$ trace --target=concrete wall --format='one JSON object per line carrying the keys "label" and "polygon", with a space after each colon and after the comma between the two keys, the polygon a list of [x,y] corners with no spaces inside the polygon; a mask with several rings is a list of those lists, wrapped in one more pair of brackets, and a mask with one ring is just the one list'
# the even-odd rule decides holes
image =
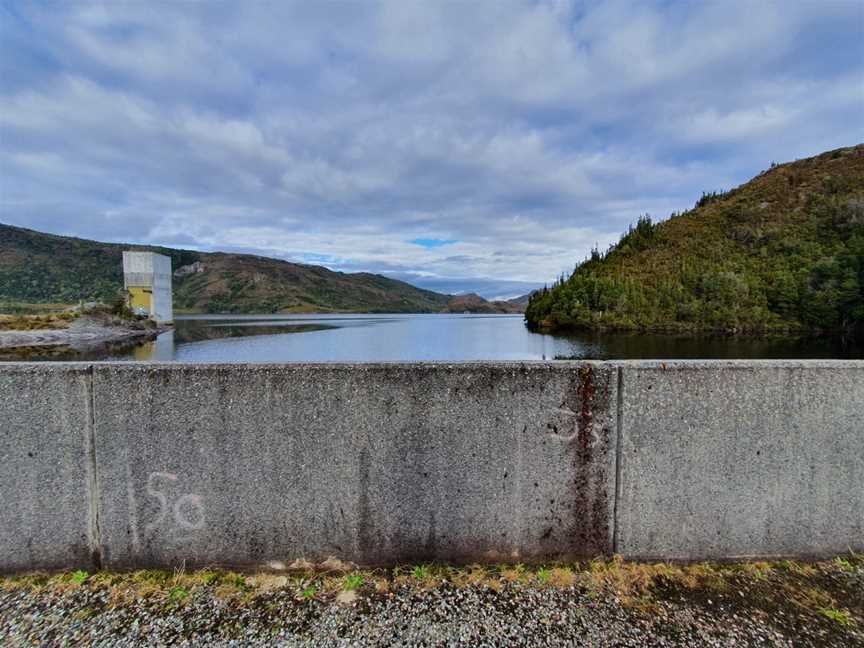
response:
{"label": "concrete wall", "polygon": [[739,363],[641,363],[624,367],[621,418],[623,432],[620,451],[617,550],[630,557],[691,560],[706,557],[817,556],[864,548],[864,362]]}
{"label": "concrete wall", "polygon": [[90,391],[91,371],[87,366],[7,365],[0,363],[0,520],[0,570],[9,571],[90,564],[95,547],[91,545],[95,510],[91,497],[93,490],[93,462],[91,441],[92,419]]}
{"label": "concrete wall", "polygon": [[365,564],[431,561],[540,561],[622,553],[625,557],[676,559],[827,555],[864,548],[864,362],[622,362],[596,363],[313,365],[0,364],[0,496],[0,571],[45,567],[129,567],[222,564],[256,567],[270,562],[337,557]]}

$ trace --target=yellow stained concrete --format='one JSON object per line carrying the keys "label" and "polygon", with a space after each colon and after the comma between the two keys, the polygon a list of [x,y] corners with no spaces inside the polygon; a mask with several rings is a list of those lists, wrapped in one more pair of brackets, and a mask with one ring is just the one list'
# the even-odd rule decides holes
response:
{"label": "yellow stained concrete", "polygon": [[152,291],[150,288],[136,287],[129,287],[128,291],[130,295],[130,307],[133,309],[145,309],[149,314],[152,310]]}

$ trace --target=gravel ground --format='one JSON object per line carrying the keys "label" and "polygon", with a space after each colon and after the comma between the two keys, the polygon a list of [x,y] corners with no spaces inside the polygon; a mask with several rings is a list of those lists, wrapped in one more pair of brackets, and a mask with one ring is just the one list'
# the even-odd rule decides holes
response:
{"label": "gravel ground", "polygon": [[366,580],[355,589],[305,590],[313,580],[269,577],[257,584],[253,576],[238,589],[226,588],[211,580],[205,584],[176,586],[167,577],[161,586],[124,585],[123,576],[111,580],[59,578],[46,582],[6,582],[0,590],[0,642],[4,646],[456,646],[641,646],[864,646],[864,567],[784,571],[773,568],[701,576],[697,579],[656,578],[649,587],[623,594],[614,587],[574,575],[567,586],[538,581],[532,576],[513,582],[493,574],[475,583],[426,578],[422,583],[390,578]]}

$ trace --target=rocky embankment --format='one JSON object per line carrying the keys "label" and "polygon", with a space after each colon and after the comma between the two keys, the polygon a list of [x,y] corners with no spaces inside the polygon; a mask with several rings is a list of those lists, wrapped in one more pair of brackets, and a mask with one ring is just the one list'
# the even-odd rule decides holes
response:
{"label": "rocky embankment", "polygon": [[[24,328],[29,325],[22,317],[14,321],[7,319],[0,331],[0,349],[5,350],[42,347],[62,347],[80,351],[90,350],[101,346],[123,342],[143,342],[152,339],[169,328],[146,320],[125,321],[115,317],[89,315],[84,315],[67,322],[58,318],[53,324],[57,327],[51,328]],[[22,328],[13,328],[21,322]]]}

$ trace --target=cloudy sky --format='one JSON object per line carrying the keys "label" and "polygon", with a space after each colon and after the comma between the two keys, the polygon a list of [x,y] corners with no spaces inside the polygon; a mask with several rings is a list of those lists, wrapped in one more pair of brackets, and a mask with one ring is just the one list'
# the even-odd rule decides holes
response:
{"label": "cloudy sky", "polygon": [[659,218],[692,205],[703,190],[733,187],[776,161],[781,162],[864,141],[864,1],[581,2],[317,2],[29,2],[0,0],[0,222],[106,241],[146,243],[210,250],[247,251],[351,271],[376,271],[444,292],[478,291],[486,297],[515,296],[571,269],[595,244],[604,247],[643,212]]}

